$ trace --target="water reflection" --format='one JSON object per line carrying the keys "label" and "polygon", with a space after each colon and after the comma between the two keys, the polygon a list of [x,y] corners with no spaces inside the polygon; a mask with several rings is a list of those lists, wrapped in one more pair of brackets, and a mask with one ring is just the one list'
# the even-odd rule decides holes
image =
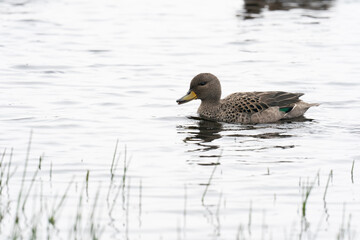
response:
{"label": "water reflection", "polygon": [[[234,151],[255,151],[273,148],[277,148],[286,149],[295,147],[294,145],[290,145],[285,141],[280,143],[276,142],[265,147],[257,143],[260,142],[276,139],[284,139],[294,137],[294,133],[292,133],[291,129],[296,129],[302,126],[302,123],[311,121],[313,120],[303,117],[290,120],[285,120],[281,122],[270,124],[246,125],[221,123],[207,120],[197,117],[188,117],[193,121],[186,125],[181,125],[177,126],[177,130],[178,134],[185,135],[184,142],[197,147],[189,149],[188,152],[206,152],[224,147],[224,145],[219,145],[216,140],[223,138],[229,138],[234,139],[228,142],[228,143]],[[218,153],[210,155],[202,155],[196,157],[198,158],[215,158],[220,157]]]}
{"label": "water reflection", "polygon": [[271,11],[282,10],[287,10],[299,8],[305,9],[316,10],[326,10],[333,6],[333,0],[244,0],[244,9],[242,13],[238,15],[246,19],[251,19],[259,17],[259,14],[266,8]]}
{"label": "water reflection", "polygon": [[190,119],[197,120],[195,124],[180,126],[177,127],[179,133],[186,133],[187,135],[183,141],[186,143],[193,143],[201,147],[191,151],[207,151],[217,149],[220,147],[214,144],[206,144],[222,137],[220,133],[223,129],[223,124],[213,121],[206,120],[196,117],[189,117]]}

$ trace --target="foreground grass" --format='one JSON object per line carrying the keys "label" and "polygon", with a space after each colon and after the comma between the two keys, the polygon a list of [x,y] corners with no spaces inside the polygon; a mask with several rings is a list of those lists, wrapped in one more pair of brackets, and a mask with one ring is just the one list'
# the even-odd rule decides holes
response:
{"label": "foreground grass", "polygon": [[[5,149],[2,154],[0,160],[0,239],[58,239],[61,232],[61,239],[100,239],[105,228],[108,223],[101,218],[103,209],[99,209],[99,199],[102,188],[99,182],[95,196],[89,196],[88,190],[91,173],[87,170],[81,180],[75,182],[74,177],[65,181],[67,186],[63,191],[59,190],[53,195],[49,195],[43,192],[44,186],[44,182],[52,185],[53,171],[51,162],[48,172],[49,179],[44,181],[38,172],[42,171],[43,156],[40,157],[35,169],[29,169],[29,163],[32,138],[31,134],[23,167],[13,166],[13,149],[9,152]],[[107,188],[106,204],[107,208],[109,221],[114,221],[112,215],[120,197],[123,206],[127,203],[126,192],[126,182],[130,180],[127,174],[130,163],[127,159],[126,151],[123,159],[124,163],[124,167],[119,175],[117,165],[120,160],[121,154],[117,154],[117,146],[116,146],[114,155],[115,165],[114,161],[110,167],[109,184],[106,184]],[[73,209],[74,201],[77,201],[76,208],[71,217],[68,210],[69,204]],[[66,229],[70,229],[65,238],[64,235],[64,222],[66,222]],[[79,193],[76,200],[73,193],[69,194],[70,191]],[[14,188],[18,188],[18,195],[14,197]],[[61,213],[67,210],[66,217]],[[22,175],[20,179],[13,177]],[[18,171],[23,171],[20,175]]]}
{"label": "foreground grass", "polygon": [[[129,174],[131,160],[127,154],[126,148],[122,151],[118,151],[118,141],[116,144],[112,160],[109,166],[107,181],[103,183],[98,182],[95,187],[91,170],[84,170],[83,175],[67,179],[62,182],[63,187],[50,194],[45,189],[44,183],[52,185],[54,174],[51,161],[48,168],[44,168],[44,156],[40,156],[37,162],[30,163],[30,157],[32,136],[30,136],[26,155],[22,166],[15,166],[13,162],[13,150],[4,150],[0,158],[0,239],[102,239],[107,231],[112,231],[122,239],[129,239],[132,234],[129,224],[131,204],[136,206],[140,226],[142,216],[143,188],[141,178],[138,183],[138,200],[130,199],[130,193],[135,184],[131,184],[132,179]],[[317,224],[311,224],[308,219],[308,211],[314,189],[320,186],[320,176],[318,172],[313,180],[299,181],[300,196],[299,201],[299,228],[284,235],[284,239],[317,239],[323,219],[322,217]],[[226,202],[223,193],[219,194],[215,203],[209,195],[221,159],[221,155],[215,164],[209,165],[209,176],[199,200],[204,210],[204,215],[210,215],[213,220],[214,232],[213,236],[208,236],[208,239],[221,239],[221,226],[220,221],[222,205]],[[249,202],[248,221],[240,223],[234,233],[234,239],[256,239],[256,235],[261,235],[263,239],[272,239],[268,226],[264,220],[260,228],[255,228],[254,212],[259,210],[254,208],[253,202]],[[351,214],[346,209],[344,204],[342,220],[336,235],[333,239],[355,239],[356,233],[352,226]],[[187,233],[186,218],[189,213],[188,207],[188,186],[184,184],[184,209],[180,218],[184,219],[184,223],[176,228],[176,235],[178,239],[194,239]],[[326,214],[326,201],[329,185],[333,178],[333,171],[331,170],[327,179],[323,194],[324,209]],[[354,182],[354,161],[351,168],[351,181]],[[89,184],[91,189],[97,190],[89,195]],[[119,217],[123,228],[118,228]],[[46,181],[42,178],[47,175]],[[318,225],[317,229],[311,226]],[[267,175],[270,176],[269,168]]]}

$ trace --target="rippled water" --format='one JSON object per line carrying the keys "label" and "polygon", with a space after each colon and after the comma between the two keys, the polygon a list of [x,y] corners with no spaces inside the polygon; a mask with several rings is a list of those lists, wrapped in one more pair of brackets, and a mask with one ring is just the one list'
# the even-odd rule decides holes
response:
{"label": "rippled water", "polygon": [[[260,1],[150,1],[66,1],[38,1],[0,1],[0,150],[4,152],[1,165],[0,234],[2,239],[18,234],[27,239],[36,231],[36,238],[87,239],[95,235],[104,239],[359,239],[360,215],[359,169],[360,127],[360,85],[359,2],[350,0],[328,1],[288,1],[283,4]],[[236,125],[205,121],[197,117],[198,100],[177,107],[175,100],[187,91],[191,78],[201,72],[212,72],[221,80],[224,96],[236,91],[282,90],[306,93],[301,99],[322,104],[309,110],[302,121],[254,125]],[[23,179],[29,136],[32,136],[28,165]],[[25,203],[23,210],[16,211],[18,199]],[[118,145],[113,163],[114,150],[118,140]],[[306,192],[311,192],[306,201]],[[96,227],[92,233],[92,222]]]}

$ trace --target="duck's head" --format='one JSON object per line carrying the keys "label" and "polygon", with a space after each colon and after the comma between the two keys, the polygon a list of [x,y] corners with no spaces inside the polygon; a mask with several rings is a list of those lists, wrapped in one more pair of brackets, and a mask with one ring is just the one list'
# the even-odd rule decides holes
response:
{"label": "duck's head", "polygon": [[187,94],[181,98],[177,100],[177,104],[182,104],[190,101],[194,99],[199,99],[203,101],[210,102],[217,102],[220,100],[221,96],[221,86],[219,81],[217,77],[210,73],[201,73],[199,74],[193,78],[190,84],[190,88]]}

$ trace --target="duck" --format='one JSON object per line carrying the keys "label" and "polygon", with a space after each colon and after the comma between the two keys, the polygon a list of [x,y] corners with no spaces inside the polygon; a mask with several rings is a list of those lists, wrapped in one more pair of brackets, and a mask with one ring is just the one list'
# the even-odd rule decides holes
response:
{"label": "duck", "polygon": [[214,121],[229,123],[254,124],[263,123],[272,123],[287,119],[292,119],[300,117],[312,106],[320,105],[316,103],[307,103],[299,99],[304,94],[279,91],[247,92],[239,92],[233,93],[221,100],[221,85],[219,79],[214,75],[210,73],[200,73],[193,78],[190,84],[190,88],[186,95],[175,101],[180,105],[196,99],[200,99],[201,103],[197,111],[201,118]]}

